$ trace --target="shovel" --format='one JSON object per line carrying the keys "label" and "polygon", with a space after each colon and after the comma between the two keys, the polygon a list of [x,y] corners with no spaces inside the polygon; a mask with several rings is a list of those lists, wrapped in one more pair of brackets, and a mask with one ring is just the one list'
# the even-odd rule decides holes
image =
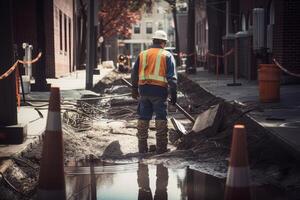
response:
{"label": "shovel", "polygon": [[[183,125],[173,117],[171,119],[172,125],[173,123],[174,128],[182,134],[184,135],[188,133],[187,132]],[[195,123],[195,119],[185,110],[177,103],[175,103],[175,107],[188,119],[194,124]],[[127,86],[132,87],[132,84],[125,79],[123,77],[122,80]],[[168,97],[168,101],[170,102],[171,101]]]}

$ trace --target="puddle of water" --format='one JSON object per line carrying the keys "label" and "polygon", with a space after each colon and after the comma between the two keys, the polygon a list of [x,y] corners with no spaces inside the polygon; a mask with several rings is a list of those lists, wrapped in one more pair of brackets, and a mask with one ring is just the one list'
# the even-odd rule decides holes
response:
{"label": "puddle of water", "polygon": [[[103,200],[187,200],[223,200],[225,181],[212,176],[201,173],[198,171],[187,168],[183,169],[177,169],[167,168],[162,165],[131,164],[129,165],[103,166],[87,167],[66,167],[66,173],[67,193],[68,199],[79,200],[88,200],[92,199]],[[254,189],[255,195],[254,194],[256,200],[279,199],[286,199],[282,197],[280,192],[274,192],[273,188],[258,188]],[[91,168],[92,170],[92,176],[90,173]]]}

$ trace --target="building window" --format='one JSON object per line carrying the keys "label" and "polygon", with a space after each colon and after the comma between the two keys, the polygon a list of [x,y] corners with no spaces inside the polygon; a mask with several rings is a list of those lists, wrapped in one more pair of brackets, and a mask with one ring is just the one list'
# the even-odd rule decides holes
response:
{"label": "building window", "polygon": [[152,14],[152,2],[151,1],[147,1],[145,5],[145,13],[148,15]]}
{"label": "building window", "polygon": [[67,17],[64,13],[64,45],[65,49],[64,49],[66,53],[68,50],[67,45],[68,47],[67,42]]}
{"label": "building window", "polygon": [[159,30],[163,30],[164,26],[163,28],[163,23],[162,22],[158,22],[157,29]]}
{"label": "building window", "polygon": [[60,9],[59,12],[59,33],[60,47],[61,52],[63,49],[62,34],[62,13]]}
{"label": "building window", "polygon": [[152,29],[152,22],[146,22],[146,33],[148,34],[152,34],[153,30]]}
{"label": "building window", "polygon": [[140,34],[140,23],[136,24],[134,26],[134,34]]}

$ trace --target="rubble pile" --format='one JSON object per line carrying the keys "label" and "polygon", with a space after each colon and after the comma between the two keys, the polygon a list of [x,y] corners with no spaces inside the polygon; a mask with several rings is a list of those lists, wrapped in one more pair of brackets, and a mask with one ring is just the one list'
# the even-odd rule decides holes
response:
{"label": "rubble pile", "polygon": [[[136,111],[137,101],[132,99],[130,95],[130,88],[125,86],[120,78],[129,78],[129,75],[113,72],[99,82],[93,90],[99,92],[99,96],[93,97],[83,96],[81,100],[72,104],[72,109],[62,111],[65,157],[65,164],[82,161],[91,155],[102,162],[115,163],[132,163],[142,159],[149,164],[163,163],[167,166],[190,167],[222,178],[226,177],[232,132],[232,128],[235,123],[242,123],[246,125],[249,157],[253,180],[258,184],[268,184],[282,188],[290,192],[293,196],[299,194],[300,181],[296,179],[300,174],[297,164],[276,142],[246,115],[249,111],[261,109],[256,105],[242,105],[237,102],[227,102],[210,94],[198,85],[179,75],[179,87],[180,91],[178,101],[180,105],[196,118],[197,125],[194,125],[172,106],[169,107],[169,116],[177,119],[187,130],[187,134],[180,134],[174,129],[170,121],[169,126],[170,152],[160,155],[156,155],[152,153],[142,156],[137,153],[136,124]],[[31,164],[30,165],[15,161],[13,169],[7,171],[5,175],[22,194],[27,194],[30,199],[34,199],[35,187],[37,183],[38,168],[41,157],[42,142],[34,144],[21,155],[20,159]],[[21,195],[9,186],[0,183],[0,197],[5,196],[5,199],[20,199]],[[150,123],[149,145],[155,145],[155,134],[154,121]]]}

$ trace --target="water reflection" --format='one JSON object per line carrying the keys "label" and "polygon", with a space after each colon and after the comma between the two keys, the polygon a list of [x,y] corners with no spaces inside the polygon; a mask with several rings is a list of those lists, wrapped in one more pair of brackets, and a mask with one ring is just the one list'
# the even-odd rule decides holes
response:
{"label": "water reflection", "polygon": [[[219,200],[224,199],[224,193],[225,181],[209,175],[204,174],[198,171],[187,168],[183,169],[177,169],[167,168],[162,165],[148,165],[140,163],[138,164],[111,166],[95,166],[93,176],[90,175],[91,167],[84,167],[66,168],[67,195],[69,200],[91,200],[95,199],[100,200]],[[284,199],[281,193],[277,190],[263,188],[254,188],[255,196],[255,200],[280,199]]]}
{"label": "water reflection", "polygon": [[[149,172],[148,165],[142,164],[140,163],[138,166],[137,177],[138,175],[137,180],[139,188],[138,196],[138,200],[153,200],[152,194],[149,182]],[[154,200],[167,200],[168,198],[167,190],[168,182],[168,169],[161,164],[156,166],[156,188],[154,198]]]}
{"label": "water reflection", "polygon": [[190,200],[219,200],[223,199],[224,189],[224,181],[212,176],[208,175],[206,175],[195,170],[194,170],[187,168],[187,199]]}

